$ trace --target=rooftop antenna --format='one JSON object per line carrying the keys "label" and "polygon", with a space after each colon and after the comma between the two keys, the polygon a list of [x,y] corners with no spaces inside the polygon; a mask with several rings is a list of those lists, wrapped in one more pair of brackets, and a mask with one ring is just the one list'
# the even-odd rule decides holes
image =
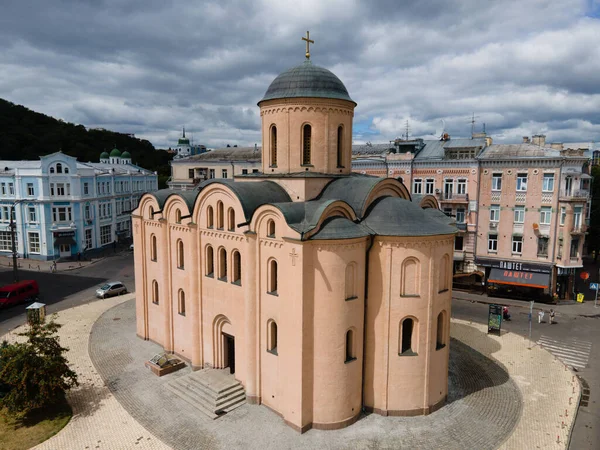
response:
{"label": "rooftop antenna", "polygon": [[185,126],[183,126],[183,138],[185,138]]}
{"label": "rooftop antenna", "polygon": [[474,112],[473,111],[472,116],[470,121],[471,125],[471,134],[473,137],[474,131],[474,126],[476,122],[476,120],[474,120],[480,116],[475,116]]}
{"label": "rooftop antenna", "polygon": [[407,118],[405,125],[405,140],[408,141],[409,139],[410,126],[409,125],[409,121]]}

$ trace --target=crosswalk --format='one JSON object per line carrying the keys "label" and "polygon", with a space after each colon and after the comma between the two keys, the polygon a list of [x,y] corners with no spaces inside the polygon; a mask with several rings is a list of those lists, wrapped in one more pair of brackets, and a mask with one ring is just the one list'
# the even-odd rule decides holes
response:
{"label": "crosswalk", "polygon": [[573,368],[582,369],[587,367],[592,346],[591,342],[573,338],[569,338],[562,340],[558,340],[542,335],[540,339],[536,342],[541,346],[546,349],[566,365]]}

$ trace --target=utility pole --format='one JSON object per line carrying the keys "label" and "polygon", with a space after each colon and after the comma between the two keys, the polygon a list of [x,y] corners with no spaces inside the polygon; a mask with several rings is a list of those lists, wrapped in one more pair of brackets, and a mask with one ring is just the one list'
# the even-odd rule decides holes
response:
{"label": "utility pole", "polygon": [[13,274],[14,282],[18,282],[19,280],[18,274],[17,259],[16,231],[16,221],[14,220],[15,212],[15,207],[18,202],[14,202],[11,206],[10,213],[10,224],[11,236],[13,264]]}

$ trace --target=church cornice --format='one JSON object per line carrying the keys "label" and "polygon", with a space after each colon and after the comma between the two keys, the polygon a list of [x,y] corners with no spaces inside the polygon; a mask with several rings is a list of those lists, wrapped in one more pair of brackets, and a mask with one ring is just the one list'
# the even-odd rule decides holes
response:
{"label": "church cornice", "polygon": [[238,235],[232,233],[226,232],[219,230],[210,230],[206,229],[200,231],[201,236],[205,237],[212,238],[227,240],[238,242],[246,241],[248,239],[244,236]]}
{"label": "church cornice", "polygon": [[354,114],[353,109],[342,106],[334,102],[313,100],[309,99],[303,102],[287,105],[280,105],[269,107],[262,107],[259,115],[264,116],[286,112],[288,113],[293,112],[305,112],[330,113],[352,116],[353,118]]}

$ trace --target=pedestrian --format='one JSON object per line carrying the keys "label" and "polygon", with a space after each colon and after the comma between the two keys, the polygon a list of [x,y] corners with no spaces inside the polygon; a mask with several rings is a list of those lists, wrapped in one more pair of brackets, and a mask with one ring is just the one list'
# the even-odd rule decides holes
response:
{"label": "pedestrian", "polygon": [[554,323],[555,313],[553,309],[550,309],[549,316],[549,324],[553,324]]}
{"label": "pedestrian", "polygon": [[544,318],[545,313],[544,312],[543,310],[540,310],[538,314],[538,323],[542,323]]}
{"label": "pedestrian", "polygon": [[117,242],[115,239],[113,242],[113,247],[114,253],[116,253],[117,243]]}
{"label": "pedestrian", "polygon": [[81,252],[78,252],[77,255],[77,260],[80,261],[81,261]]}

